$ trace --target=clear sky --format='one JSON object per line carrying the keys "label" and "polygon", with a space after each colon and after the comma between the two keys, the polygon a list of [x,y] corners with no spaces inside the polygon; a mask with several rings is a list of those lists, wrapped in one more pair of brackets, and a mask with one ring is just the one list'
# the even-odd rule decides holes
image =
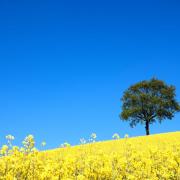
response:
{"label": "clear sky", "polygon": [[[55,148],[65,141],[76,145],[81,137],[87,138],[93,132],[97,132],[97,140],[104,140],[111,139],[113,133],[117,132],[122,136],[127,133],[131,136],[145,135],[145,130],[142,125],[132,129],[128,123],[121,122],[118,116],[121,111],[121,104],[120,99],[124,91],[131,85],[141,80],[148,79],[154,76],[176,86],[177,90],[177,99],[180,100],[180,2],[175,0],[126,1],[104,1],[92,0],[88,1],[52,0],[47,1],[29,0],[8,0],[0,2],[0,123],[0,146],[4,141],[4,135],[11,134],[16,137],[15,143],[19,144],[27,134],[34,134],[38,145],[44,139],[47,143],[47,148]],[[151,126],[151,134],[180,130],[180,115],[177,114],[173,120]]]}

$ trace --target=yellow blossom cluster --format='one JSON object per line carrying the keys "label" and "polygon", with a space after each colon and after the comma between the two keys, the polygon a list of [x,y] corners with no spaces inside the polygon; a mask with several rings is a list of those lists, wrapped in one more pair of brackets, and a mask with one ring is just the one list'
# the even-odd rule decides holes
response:
{"label": "yellow blossom cluster", "polygon": [[116,138],[110,141],[90,143],[72,147],[68,146],[64,146],[55,150],[41,151],[34,150],[33,147],[34,142],[32,136],[26,138],[24,142],[24,151],[17,147],[10,149],[6,146],[3,146],[0,159],[0,180],[51,180],[126,180],[180,180],[180,132],[175,132],[173,133],[161,134],[148,136],[131,138],[127,137],[122,139]]}

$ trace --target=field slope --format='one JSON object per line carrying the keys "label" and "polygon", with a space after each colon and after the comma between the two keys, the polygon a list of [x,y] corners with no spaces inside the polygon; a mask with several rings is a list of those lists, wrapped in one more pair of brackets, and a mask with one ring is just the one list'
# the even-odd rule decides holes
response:
{"label": "field slope", "polygon": [[87,180],[89,179],[94,180],[119,180],[123,179],[136,180],[160,180],[158,179],[167,180],[180,180],[180,132],[172,132],[174,133],[169,133],[146,136],[131,138],[125,138],[118,140],[114,140],[102,142],[99,142],[71,147],[63,148],[41,152],[36,152],[25,155],[17,151],[10,156],[0,158],[0,179],[50,179],[57,180],[55,179],[70,180],[78,179]]}

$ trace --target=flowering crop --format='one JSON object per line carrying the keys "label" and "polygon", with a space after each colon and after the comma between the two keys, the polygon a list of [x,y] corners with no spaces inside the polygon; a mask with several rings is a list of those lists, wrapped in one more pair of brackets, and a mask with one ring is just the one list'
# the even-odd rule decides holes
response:
{"label": "flowering crop", "polygon": [[39,180],[89,180],[87,179],[96,180],[170,180],[180,180],[180,132],[164,134],[154,135],[144,137],[128,138],[118,139],[110,141],[90,143],[72,147],[73,146],[68,146],[58,149],[39,152],[33,148],[34,143],[33,136],[27,137],[24,142],[25,150],[23,151],[17,147],[8,149],[8,146],[3,146],[0,159],[0,180],[25,180],[23,179],[32,180],[30,179]]}

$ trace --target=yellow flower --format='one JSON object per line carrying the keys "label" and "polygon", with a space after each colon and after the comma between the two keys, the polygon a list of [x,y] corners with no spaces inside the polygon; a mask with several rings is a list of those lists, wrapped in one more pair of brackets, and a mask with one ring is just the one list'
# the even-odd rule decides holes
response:
{"label": "yellow flower", "polygon": [[120,137],[118,133],[114,133],[116,134],[113,134],[112,138],[115,139],[120,139]]}
{"label": "yellow flower", "polygon": [[[174,133],[162,134],[145,137],[139,137],[126,139],[122,139],[118,141],[108,141],[74,146],[67,148],[60,148],[52,150],[42,151],[38,151],[34,146],[35,142],[33,136],[27,136],[25,139],[23,148],[13,146],[11,149],[6,145],[2,146],[0,156],[0,179],[15,180],[34,179],[39,180],[48,179],[57,180],[55,179],[68,180],[72,180],[77,179],[77,180],[100,179],[108,180],[113,179],[120,180],[124,179],[131,180],[141,180],[146,179],[150,180],[169,179],[179,179],[180,175],[180,170],[179,166],[180,162],[180,132],[176,132]],[[65,142],[62,146],[68,147],[69,143]],[[32,151],[27,151],[28,147]]]}
{"label": "yellow flower", "polygon": [[44,140],[41,144],[41,146],[44,146],[42,147],[46,146],[46,142]]}

